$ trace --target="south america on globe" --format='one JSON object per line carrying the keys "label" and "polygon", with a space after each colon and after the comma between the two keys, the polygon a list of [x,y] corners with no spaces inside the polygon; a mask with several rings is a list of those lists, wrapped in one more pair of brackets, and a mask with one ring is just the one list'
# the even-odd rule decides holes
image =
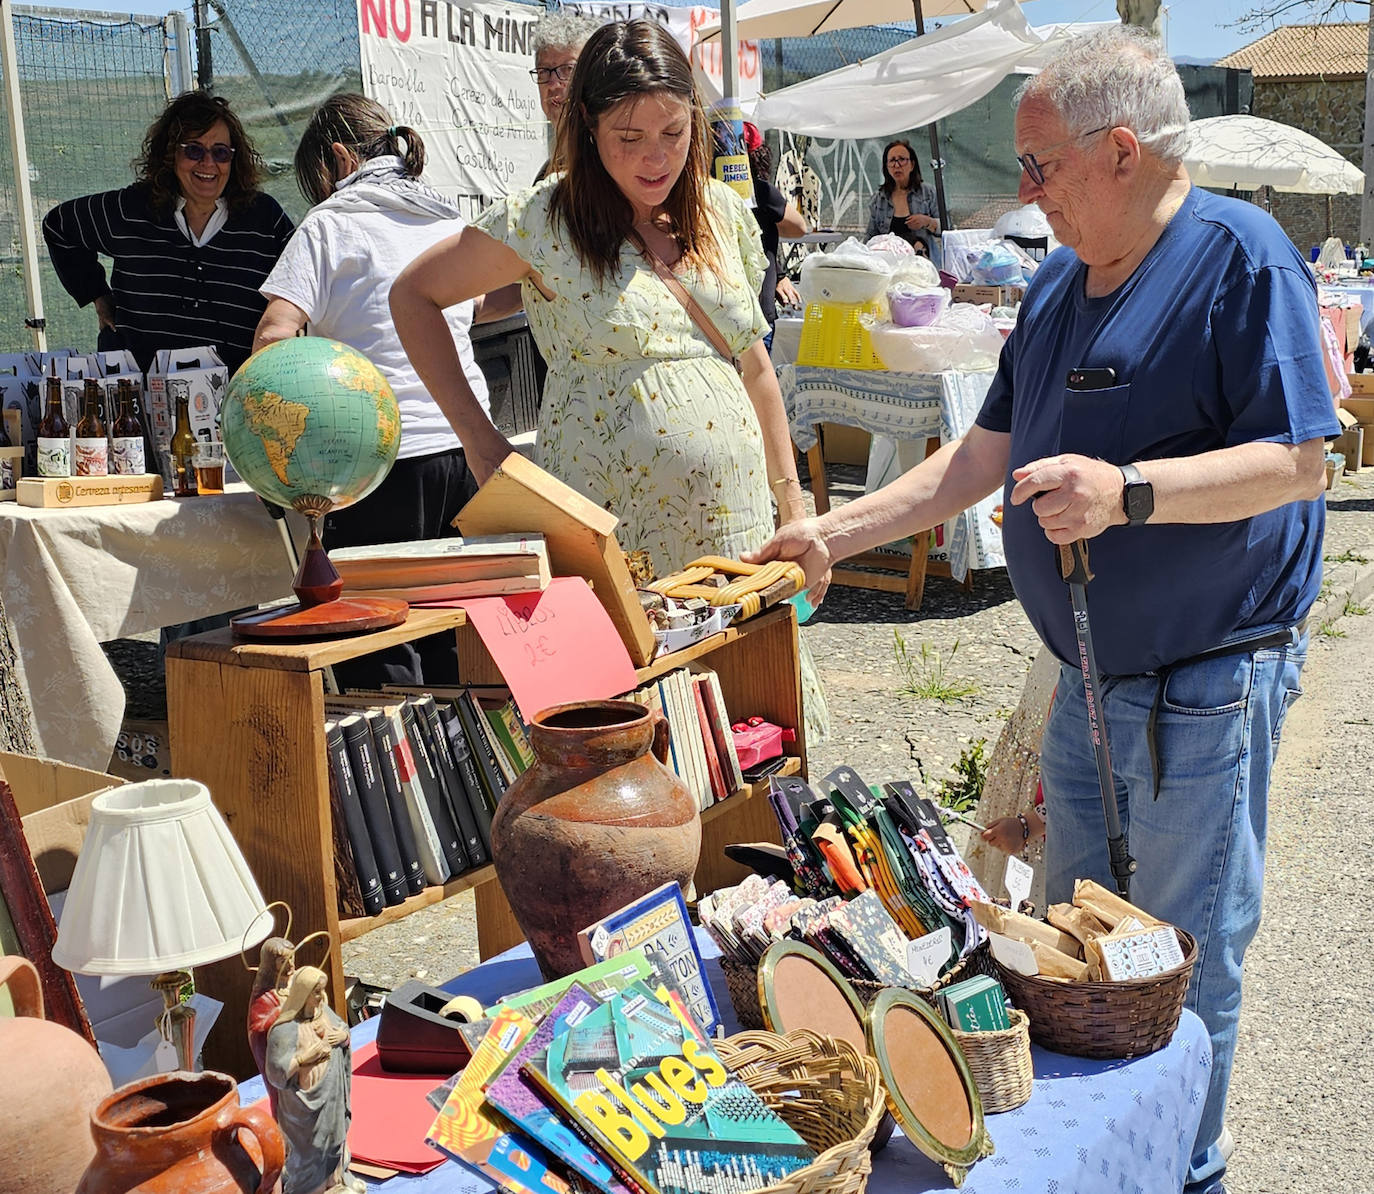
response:
{"label": "south america on globe", "polygon": [[264,500],[315,516],[359,502],[382,482],[397,457],[401,432],[399,408],[388,381],[365,356],[341,342],[321,337],[295,337],[273,343],[253,354],[231,379],[221,410],[221,429],[226,455],[242,479]]}

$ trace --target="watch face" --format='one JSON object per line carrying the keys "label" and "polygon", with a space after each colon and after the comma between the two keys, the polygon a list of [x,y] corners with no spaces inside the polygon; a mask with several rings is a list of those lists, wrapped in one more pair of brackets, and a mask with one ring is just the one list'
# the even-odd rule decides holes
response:
{"label": "watch face", "polygon": [[1153,513],[1154,505],[1152,486],[1147,482],[1127,484],[1124,491],[1124,507],[1127,518],[1132,522],[1144,521]]}

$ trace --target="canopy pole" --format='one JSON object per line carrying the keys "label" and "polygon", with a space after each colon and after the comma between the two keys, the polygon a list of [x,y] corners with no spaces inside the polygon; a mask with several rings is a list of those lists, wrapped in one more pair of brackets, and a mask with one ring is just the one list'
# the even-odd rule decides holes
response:
{"label": "canopy pole", "polygon": [[740,106],[739,62],[739,47],[737,31],[737,0],[721,0],[719,11],[720,21],[722,88],[723,98],[729,103]]}
{"label": "canopy pole", "polygon": [[[928,126],[934,185],[936,193],[938,214],[941,233],[950,229],[943,175],[943,160],[941,155],[938,131],[938,122],[932,121]],[[925,32],[921,0],[912,0],[916,32],[918,37],[924,36]]]}
{"label": "canopy pole", "polygon": [[19,71],[13,23],[13,5],[11,0],[0,0],[0,53],[3,57],[4,75],[3,83],[13,161],[23,274],[29,312],[24,324],[31,330],[36,351],[43,352],[47,348],[37,245],[37,230],[29,181],[29,164],[19,86]]}

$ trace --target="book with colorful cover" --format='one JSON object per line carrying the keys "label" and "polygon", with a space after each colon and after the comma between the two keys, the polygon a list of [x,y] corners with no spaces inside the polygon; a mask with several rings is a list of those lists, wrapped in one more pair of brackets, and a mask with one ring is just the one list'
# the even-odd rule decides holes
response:
{"label": "book with colorful cover", "polygon": [[643,948],[634,948],[573,974],[507,997],[500,1003],[484,1010],[487,1016],[495,1017],[500,1012],[519,1011],[531,1019],[537,1020],[555,1006],[575,981],[601,1000],[605,999],[636,981],[665,981],[669,977],[661,973],[661,965],[650,960]]}
{"label": "book with colorful cover", "polygon": [[680,888],[672,880],[579,932],[578,943],[584,960],[590,964],[619,955],[637,947],[643,947],[651,958],[657,957],[670,972],[676,989],[681,992],[694,1019],[703,1026],[708,1036],[713,1035],[720,1022],[720,1014],[703,963]]}
{"label": "book with colorful cover", "polygon": [[488,1084],[485,1092],[487,1101],[517,1128],[543,1143],[552,1153],[608,1194],[634,1194],[616,1175],[605,1159],[560,1117],[546,1093],[529,1079],[520,1068],[530,1056],[547,1048],[554,1037],[577,1023],[602,1002],[575,982],[553,1009],[549,1011],[535,1031],[508,1060],[505,1066]]}
{"label": "book with colorful cover", "polygon": [[517,1194],[582,1194],[588,1187],[572,1184],[557,1172],[556,1162],[537,1141],[512,1135],[486,1104],[481,1086],[536,1028],[532,1020],[516,1011],[496,1015],[489,1031],[460,1076],[443,1107],[431,1126],[425,1141],[480,1175]]}
{"label": "book with colorful cover", "polygon": [[610,997],[524,1062],[521,1069],[649,1194],[742,1194],[772,1185],[815,1160],[815,1152],[742,1081],[732,1075],[677,1002],[665,1004],[643,990],[632,989]]}

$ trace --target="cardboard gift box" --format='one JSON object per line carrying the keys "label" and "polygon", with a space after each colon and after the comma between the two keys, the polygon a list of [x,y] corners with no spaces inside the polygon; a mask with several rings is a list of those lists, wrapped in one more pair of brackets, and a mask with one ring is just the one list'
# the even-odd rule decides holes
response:
{"label": "cardboard gift box", "polygon": [[206,346],[197,348],[160,350],[147,374],[146,386],[149,429],[165,484],[170,488],[173,480],[166,468],[170,460],[169,446],[174,431],[177,400],[183,395],[187,398],[192,432],[198,441],[207,442],[220,440],[219,422],[220,408],[228,385],[229,371],[213,347]]}

